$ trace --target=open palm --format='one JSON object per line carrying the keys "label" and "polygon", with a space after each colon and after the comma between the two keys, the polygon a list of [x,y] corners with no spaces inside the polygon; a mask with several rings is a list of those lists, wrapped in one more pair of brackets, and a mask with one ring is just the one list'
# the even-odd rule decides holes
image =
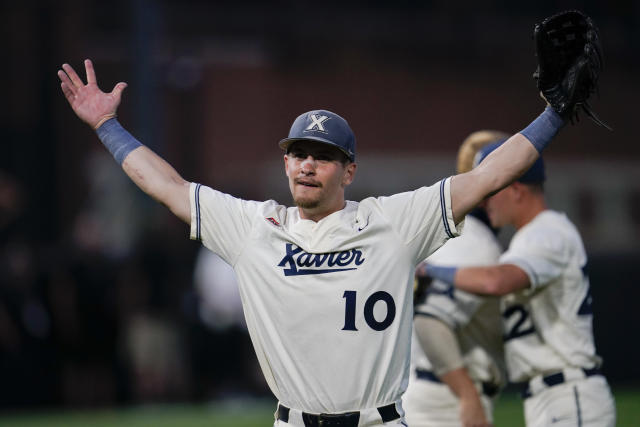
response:
{"label": "open palm", "polygon": [[122,82],[116,84],[111,93],[106,93],[100,90],[97,84],[95,72],[91,60],[87,59],[84,62],[87,80],[86,86],[73,68],[68,64],[62,64],[63,69],[58,71],[58,76],[61,81],[61,88],[67,100],[78,117],[95,129],[101,125],[108,118],[115,117],[117,109],[120,103],[122,91],[126,88],[127,84]]}

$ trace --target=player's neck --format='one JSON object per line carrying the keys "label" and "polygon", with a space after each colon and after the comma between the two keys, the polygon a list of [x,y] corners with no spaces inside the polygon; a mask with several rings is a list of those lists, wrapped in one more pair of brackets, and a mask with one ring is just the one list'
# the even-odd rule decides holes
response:
{"label": "player's neck", "polygon": [[330,215],[335,212],[342,210],[346,206],[346,202],[343,198],[339,203],[335,203],[330,207],[305,208],[298,206],[299,215],[301,219],[309,220],[317,222]]}
{"label": "player's neck", "polygon": [[547,209],[546,201],[542,195],[535,195],[537,196],[528,197],[525,203],[520,205],[519,213],[514,221],[514,225],[517,230],[521,228],[530,222],[538,215],[542,212]]}

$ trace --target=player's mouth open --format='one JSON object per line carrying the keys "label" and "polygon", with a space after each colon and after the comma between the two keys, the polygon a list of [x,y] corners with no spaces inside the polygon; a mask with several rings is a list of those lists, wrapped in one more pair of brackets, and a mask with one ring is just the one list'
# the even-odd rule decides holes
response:
{"label": "player's mouth open", "polygon": [[313,181],[301,180],[296,180],[296,184],[308,187],[319,187],[322,186],[318,183]]}

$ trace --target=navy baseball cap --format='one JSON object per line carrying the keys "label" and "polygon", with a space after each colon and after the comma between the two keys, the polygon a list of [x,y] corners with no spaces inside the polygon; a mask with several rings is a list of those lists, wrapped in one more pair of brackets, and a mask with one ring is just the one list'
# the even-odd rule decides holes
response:
{"label": "navy baseball cap", "polygon": [[344,152],[352,163],[355,159],[355,152],[356,140],[353,132],[345,119],[335,113],[325,110],[313,110],[300,115],[296,119],[292,125],[287,138],[283,139],[279,142],[279,146],[286,151],[293,142],[304,140],[316,141],[334,146]]}
{"label": "navy baseball cap", "polygon": [[[517,181],[523,183],[543,183],[546,179],[545,166],[541,155],[533,164]],[[488,155],[490,153],[503,144],[505,140],[503,140],[498,142],[486,145],[479,150],[474,161],[474,166],[476,166],[482,162]]]}

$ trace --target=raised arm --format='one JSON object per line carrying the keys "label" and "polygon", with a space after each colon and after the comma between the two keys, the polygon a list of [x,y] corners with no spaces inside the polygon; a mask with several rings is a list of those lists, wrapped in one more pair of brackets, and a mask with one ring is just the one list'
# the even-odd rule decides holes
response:
{"label": "raised arm", "polygon": [[465,215],[481,202],[484,198],[497,192],[515,181],[531,167],[545,147],[563,126],[565,122],[551,107],[547,107],[543,113],[538,117],[525,129],[509,138],[505,143],[491,153],[475,168],[468,172],[454,176],[451,181],[451,188],[452,210],[456,224],[464,219]]}
{"label": "raised arm", "polygon": [[58,74],[61,81],[61,88],[66,98],[76,115],[95,130],[103,143],[137,186],[153,198],[164,204],[179,218],[190,224],[189,183],[182,178],[174,168],[151,150],[141,144],[119,124],[115,117],[121,99],[122,91],[128,86],[123,82],[118,83],[110,93],[102,92],[98,86],[92,62],[88,58],[84,63],[86,72],[87,84],[85,84],[70,65],[64,64]]}

